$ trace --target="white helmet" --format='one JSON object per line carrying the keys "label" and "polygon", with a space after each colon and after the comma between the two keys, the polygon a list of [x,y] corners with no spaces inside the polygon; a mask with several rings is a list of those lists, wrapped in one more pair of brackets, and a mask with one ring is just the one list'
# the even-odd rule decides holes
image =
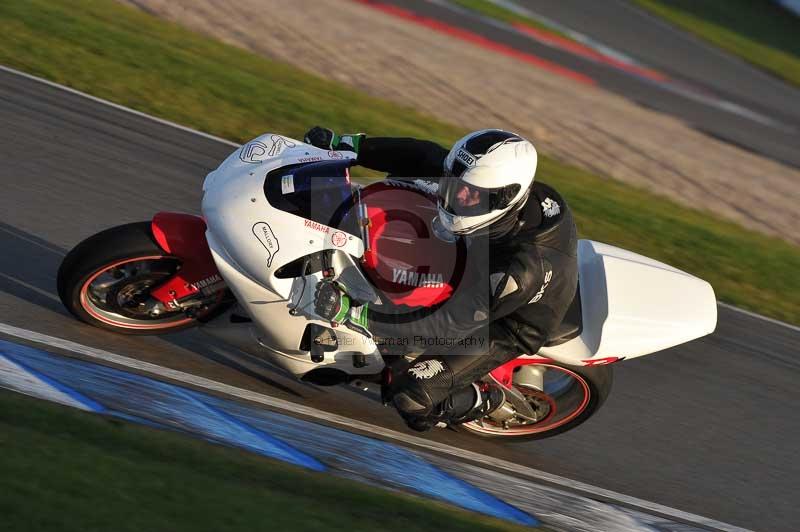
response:
{"label": "white helmet", "polygon": [[440,181],[438,192],[438,223],[453,234],[462,235],[503,234],[515,224],[518,211],[524,206],[533,183],[537,164],[537,153],[532,143],[513,133],[495,129],[488,129],[470,133],[455,143],[444,162],[444,176]]}

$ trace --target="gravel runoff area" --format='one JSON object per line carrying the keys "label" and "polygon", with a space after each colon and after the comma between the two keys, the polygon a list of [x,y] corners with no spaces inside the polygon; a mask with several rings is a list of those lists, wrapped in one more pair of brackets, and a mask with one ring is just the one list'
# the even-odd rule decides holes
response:
{"label": "gravel runoff area", "polygon": [[467,128],[499,127],[514,130],[530,138],[543,152],[575,165],[658,193],[695,208],[709,210],[752,229],[800,244],[800,209],[800,171],[704,135],[675,118],[642,107],[599,88],[578,83],[536,67],[391,16],[350,0],[239,0],[233,4],[225,0],[119,0],[224,41],[361,89],[369,94],[414,107],[440,119]]}

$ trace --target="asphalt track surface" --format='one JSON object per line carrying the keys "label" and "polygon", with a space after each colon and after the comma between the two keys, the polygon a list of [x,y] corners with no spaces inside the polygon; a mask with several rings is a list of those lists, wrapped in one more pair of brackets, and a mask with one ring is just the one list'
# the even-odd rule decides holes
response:
{"label": "asphalt track surface", "polygon": [[750,105],[760,105],[779,117],[788,112],[796,118],[800,117],[800,91],[786,83],[713,46],[686,32],[679,29],[625,0],[605,0],[601,2],[582,0],[516,0],[516,2],[547,18],[569,27],[626,54],[670,76],[690,81]]}
{"label": "asphalt track surface", "polygon": [[[645,66],[657,69],[671,78],[669,83],[658,82],[542,44],[518,32],[493,24],[467,11],[448,8],[445,0],[379,0],[463,29],[562,66],[594,79],[600,87],[625,97],[645,107],[675,116],[702,132],[767,157],[800,168],[800,91],[668,25],[621,0],[597,2],[588,0],[522,0],[518,3],[542,15],[571,28],[640,61]],[[750,115],[751,111],[761,117],[755,120]]]}
{"label": "asphalt track surface", "polygon": [[[122,111],[26,78],[0,71],[0,213],[0,322],[77,342],[407,433],[395,413],[345,388],[324,389],[298,383],[275,373],[264,362],[234,352],[193,330],[161,338],[116,335],[78,323],[65,311],[56,296],[55,275],[63,254],[82,239],[109,226],[148,219],[159,210],[198,212],[202,179],[232,150],[229,145]],[[747,528],[763,530],[796,530],[798,517],[796,480],[799,476],[800,420],[796,410],[800,400],[798,351],[800,343],[799,331],[722,307],[716,334],[681,347],[617,365],[615,388],[604,408],[591,420],[574,431],[546,441],[508,445],[441,430],[428,434],[428,438]]]}

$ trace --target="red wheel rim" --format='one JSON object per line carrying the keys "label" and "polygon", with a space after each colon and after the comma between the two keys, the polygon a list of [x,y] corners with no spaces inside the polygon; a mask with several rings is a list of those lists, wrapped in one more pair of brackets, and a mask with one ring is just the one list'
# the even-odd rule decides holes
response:
{"label": "red wheel rim", "polygon": [[136,262],[149,261],[156,261],[166,259],[177,260],[173,257],[165,255],[150,255],[147,256],[123,259],[105,265],[92,274],[83,284],[80,291],[79,301],[82,309],[95,319],[103,323],[119,328],[135,330],[161,330],[179,327],[191,323],[195,319],[184,316],[180,319],[169,319],[153,323],[147,323],[144,319],[139,323],[132,319],[121,316],[119,320],[113,317],[113,313],[101,310],[91,299],[89,292],[91,286],[100,276],[120,267]]}

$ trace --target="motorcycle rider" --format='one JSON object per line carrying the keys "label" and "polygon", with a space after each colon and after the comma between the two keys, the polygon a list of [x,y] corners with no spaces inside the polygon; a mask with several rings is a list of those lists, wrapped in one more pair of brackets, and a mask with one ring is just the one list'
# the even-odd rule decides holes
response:
{"label": "motorcycle rider", "polygon": [[426,430],[440,422],[455,424],[483,418],[505,402],[501,386],[491,383],[473,384],[492,370],[524,353],[534,354],[551,337],[563,319],[577,289],[577,236],[572,214],[563,198],[553,188],[534,180],[538,153],[529,141],[513,133],[496,129],[479,130],[459,139],[449,151],[435,143],[418,139],[369,137],[363,134],[339,137],[330,130],[316,126],[306,134],[305,141],[320,148],[355,151],[358,165],[388,173],[395,178],[426,178],[438,181],[438,219],[433,222],[458,237],[466,239],[468,250],[464,274],[450,298],[439,306],[395,314],[363,305],[353,306],[347,295],[333,283],[320,282],[315,295],[315,309],[320,316],[364,331],[377,337],[482,338],[487,340],[448,344],[428,349],[392,380],[391,393],[393,404],[412,429]]}

